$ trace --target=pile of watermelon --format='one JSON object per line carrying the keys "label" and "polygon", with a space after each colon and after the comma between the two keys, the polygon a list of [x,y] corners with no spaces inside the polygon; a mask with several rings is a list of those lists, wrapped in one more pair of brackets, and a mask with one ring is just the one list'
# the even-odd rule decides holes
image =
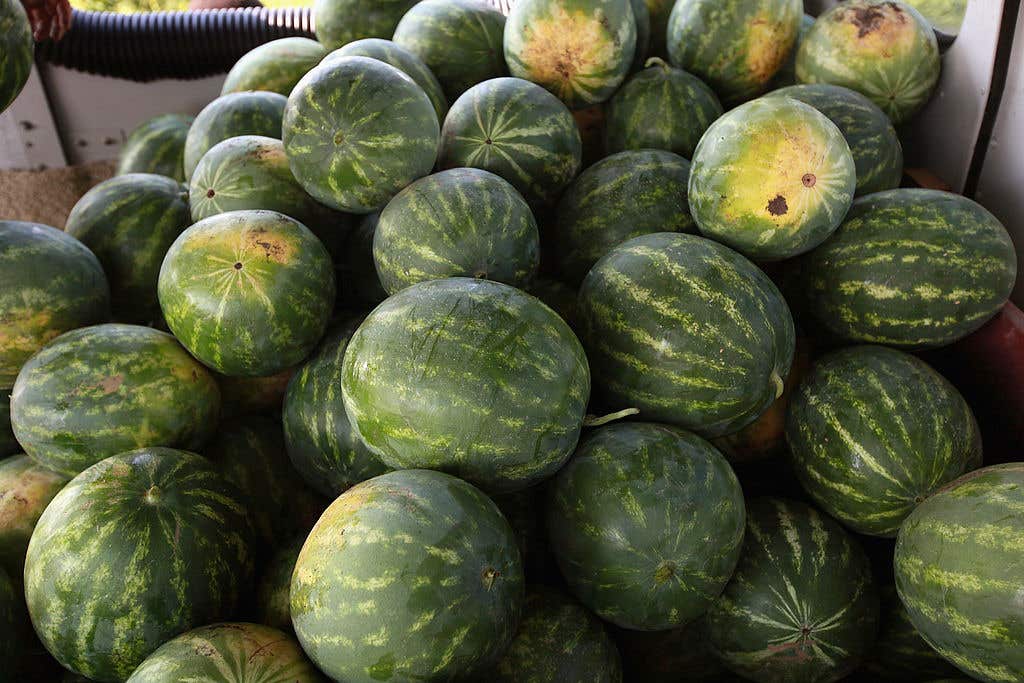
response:
{"label": "pile of watermelon", "polygon": [[[534,683],[725,681],[1024,681],[1024,462],[983,451],[979,395],[945,378],[977,340],[1001,333],[1018,266],[1005,226],[970,198],[905,186],[899,132],[927,103],[941,73],[934,27],[911,5],[883,0],[849,0],[813,19],[793,0],[517,0],[508,15],[476,0],[318,0],[320,42],[292,37],[252,50],[230,72],[222,95],[195,116],[174,112],[145,123],[127,141],[119,175],[85,194],[63,228],[0,220],[0,676],[0,681],[264,682],[487,681]],[[18,53],[0,53],[0,103],[20,89]],[[25,18],[0,0],[0,26]]]}

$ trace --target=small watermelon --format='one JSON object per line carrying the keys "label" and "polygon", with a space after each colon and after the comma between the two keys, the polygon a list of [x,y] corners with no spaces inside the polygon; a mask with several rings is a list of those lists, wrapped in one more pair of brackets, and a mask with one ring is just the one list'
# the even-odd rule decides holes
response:
{"label": "small watermelon", "polygon": [[298,558],[291,585],[291,612],[295,631],[303,647],[320,669],[335,680],[355,681],[418,680],[452,680],[483,672],[501,656],[512,640],[519,624],[524,590],[521,562],[512,530],[492,501],[472,485],[443,473],[425,470],[407,470],[385,474],[351,488],[330,506],[313,529]]}
{"label": "small watermelon", "polygon": [[0,114],[17,98],[28,79],[33,65],[34,53],[34,45],[30,23],[19,0],[0,0]]}
{"label": "small watermelon", "polygon": [[315,0],[313,11],[317,40],[330,50],[341,47],[353,41],[368,38],[390,38],[401,17],[419,0]]}
{"label": "small watermelon", "polygon": [[117,170],[117,175],[132,173],[148,173],[166,176],[182,183],[186,178],[184,167],[184,149],[188,133],[194,121],[194,117],[180,114],[164,114],[145,121],[132,131],[121,149]]}
{"label": "small watermelon", "polygon": [[18,452],[22,450],[14,435],[10,420],[10,389],[0,389],[0,459]]}
{"label": "small watermelon", "polygon": [[388,296],[377,274],[373,257],[373,244],[379,213],[371,213],[362,218],[355,227],[347,232],[341,258],[337,264],[338,275],[339,301],[357,310],[364,310],[374,307]]}
{"label": "small watermelon", "polygon": [[287,98],[278,93],[260,91],[231,93],[217,98],[201,111],[190,128],[185,142],[183,162],[185,178],[190,178],[200,159],[218,142],[232,137],[244,135],[259,135],[280,139],[282,135],[282,124]]}
{"label": "small watermelon", "polygon": [[414,182],[393,198],[381,213],[375,233],[373,251],[377,273],[385,289],[392,294],[410,285],[426,280],[461,276],[487,279],[524,288],[533,280],[539,265],[540,249],[538,227],[529,206],[511,184],[490,172],[473,168],[457,168],[431,175]]}
{"label": "small watermelon", "polygon": [[221,415],[223,419],[251,415],[280,415],[286,388],[297,368],[292,367],[275,374],[264,377],[232,377],[214,373],[221,391],[222,405]]}
{"label": "small watermelon", "polygon": [[795,42],[786,61],[782,67],[776,74],[771,84],[772,89],[781,88],[797,84],[796,71],[796,59],[800,46],[808,33],[815,20],[811,15],[804,14],[801,19],[799,31]]}
{"label": "small watermelon", "polygon": [[0,571],[6,570],[16,584],[21,584],[23,573],[25,556],[31,535],[37,521],[50,501],[68,482],[69,478],[40,466],[24,454],[0,460]]}
{"label": "small watermelon", "polygon": [[273,92],[287,96],[301,78],[327,55],[328,50],[317,41],[300,37],[288,37],[268,42],[249,51],[238,60],[228,73],[221,91],[222,96],[234,92],[257,91]]}
{"label": "small watermelon", "polygon": [[257,588],[256,601],[256,610],[260,623],[288,632],[293,631],[290,609],[290,585],[296,561],[306,538],[305,530],[301,535],[277,549],[263,568]]}

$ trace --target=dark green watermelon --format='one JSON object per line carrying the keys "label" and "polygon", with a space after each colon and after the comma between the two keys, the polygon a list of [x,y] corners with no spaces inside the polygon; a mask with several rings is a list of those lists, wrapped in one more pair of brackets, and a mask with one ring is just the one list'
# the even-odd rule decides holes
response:
{"label": "dark green watermelon", "polygon": [[286,388],[296,368],[287,368],[276,374],[263,377],[231,377],[217,373],[214,374],[221,391],[222,403],[221,415],[223,419],[251,415],[279,416],[281,412]]}
{"label": "dark green watermelon", "polygon": [[381,38],[390,39],[400,19],[419,0],[315,0],[313,12],[317,38],[325,47],[332,50],[343,46],[353,41],[366,38]]}
{"label": "dark green watermelon", "polygon": [[228,73],[221,91],[222,96],[234,92],[255,91],[275,92],[287,96],[301,78],[327,55],[328,51],[323,45],[316,41],[300,37],[287,37],[268,42],[249,51],[238,60]]}
{"label": "dark green watermelon", "polygon": [[160,320],[160,307],[157,298],[157,281],[163,258],[173,242],[191,223],[188,190],[183,184],[170,178],[152,174],[128,174],[114,177],[93,187],[75,205],[67,219],[65,231],[90,248],[100,261],[111,286],[113,316],[118,321],[146,324]]}
{"label": "dark green watermelon", "polygon": [[205,460],[191,453],[165,448],[148,448],[106,458],[73,479],[53,500],[40,518],[29,545],[25,571],[26,597],[34,628],[47,649],[65,667],[96,681],[124,681],[142,660],[168,639],[192,627],[227,618],[252,580],[252,529],[240,493]]}
{"label": "dark green watermelon", "polygon": [[287,98],[279,93],[260,91],[231,93],[218,97],[200,112],[190,128],[185,142],[183,162],[186,181],[190,178],[201,157],[220,141],[240,135],[259,135],[280,139],[282,135],[282,124]]}
{"label": "dark green watermelon", "polygon": [[474,86],[453,103],[443,126],[438,164],[440,168],[473,167],[491,171],[513,184],[531,205],[552,203],[575,176],[581,166],[582,144],[579,131],[570,111],[555,97],[539,86],[517,78],[498,78]]}
{"label": "dark green watermelon", "polygon": [[50,501],[68,482],[69,478],[40,466],[24,454],[0,460],[0,571],[5,570],[17,586],[21,584],[24,567],[25,556],[31,535],[37,521]]}
{"label": "dark green watermelon", "polygon": [[875,641],[879,608],[878,598],[867,557],[854,539],[831,519],[802,503],[775,498],[760,498],[747,502],[747,528],[740,563],[724,593],[714,604],[705,617],[712,650],[728,668],[747,679],[762,682],[812,683],[818,681],[837,681],[854,670],[869,653]]}
{"label": "dark green watermelon", "polygon": [[631,683],[737,683],[740,679],[728,672],[720,662],[714,657],[709,648],[702,619],[683,627],[664,631],[646,632],[615,628],[613,635],[622,657],[624,680]]}
{"label": "dark green watermelon", "polygon": [[19,0],[0,0],[0,112],[4,111],[16,99],[27,81],[32,68],[34,55],[34,45],[30,23]]}
{"label": "dark green watermelon", "polygon": [[67,332],[37,354],[21,370],[11,396],[11,417],[15,434],[28,455],[39,464],[72,477],[105,457],[132,449],[164,444],[192,450],[202,445],[216,428],[220,399],[216,381],[171,335],[147,327],[119,324],[105,324]]}
{"label": "dark green watermelon", "polygon": [[912,623],[891,581],[880,587],[881,608],[879,636],[873,651],[865,667],[866,671],[875,676],[878,681],[903,682],[910,683],[944,677],[956,677],[961,673],[924,641]]}
{"label": "dark green watermelon", "polygon": [[580,434],[590,388],[590,375],[582,346],[565,322],[539,300],[510,286],[485,280],[454,278],[424,282],[405,289],[378,306],[354,332],[344,356],[341,387],[346,411],[364,443],[388,465],[397,468],[426,467],[448,471],[496,493],[525,488],[553,474],[570,457]]}
{"label": "dark green watermelon", "polygon": [[319,668],[335,680],[362,681],[413,680],[451,680],[482,672],[495,663],[511,642],[519,624],[524,593],[522,568],[513,532],[492,501],[471,485],[443,473],[425,470],[409,470],[384,474],[348,490],[328,508],[309,536],[299,556],[291,585],[291,615],[300,643]]}
{"label": "dark green watermelon", "polygon": [[328,252],[312,232],[300,223],[278,212],[253,210],[231,212],[210,217],[188,228],[171,247],[161,270],[158,288],[161,306],[169,327],[196,358],[223,375],[267,376],[299,363],[311,352],[326,329],[335,298],[334,270]]}
{"label": "dark green watermelon", "polygon": [[10,419],[10,389],[0,389],[0,458],[5,457],[18,452],[21,448],[14,435]]}
{"label": "dark green watermelon", "polygon": [[338,273],[339,303],[346,304],[356,310],[364,310],[371,308],[387,298],[388,294],[381,283],[375,267],[373,256],[373,244],[379,213],[365,215],[351,230],[347,231],[341,258],[336,264]]}
{"label": "dark green watermelon", "polygon": [[260,623],[288,632],[293,631],[290,613],[290,589],[292,576],[297,558],[306,538],[306,534],[304,530],[301,535],[277,549],[263,568],[257,587],[256,602],[256,612]]}
{"label": "dark green watermelon", "polygon": [[801,44],[809,31],[815,20],[813,16],[805,13],[801,19],[799,30],[794,44],[785,62],[773,79],[770,87],[774,89],[797,85],[796,68],[796,58]]}
{"label": "dark green watermelon", "polygon": [[117,171],[118,175],[133,173],[150,173],[169,177],[180,182],[185,181],[186,177],[184,169],[184,147],[194,117],[180,114],[164,114],[145,121],[132,131],[121,149]]}

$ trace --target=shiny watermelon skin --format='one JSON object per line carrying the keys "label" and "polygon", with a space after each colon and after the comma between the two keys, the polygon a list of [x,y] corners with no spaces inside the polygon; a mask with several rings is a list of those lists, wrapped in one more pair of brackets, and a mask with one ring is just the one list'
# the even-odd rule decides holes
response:
{"label": "shiny watermelon skin", "polygon": [[524,592],[522,566],[512,530],[492,501],[472,485],[443,473],[425,470],[407,470],[385,474],[351,488],[331,505],[311,532],[298,558],[291,585],[291,612],[295,631],[305,651],[330,678],[355,683],[378,681],[451,680],[481,672],[493,664],[511,642],[520,622]]}
{"label": "shiny watermelon skin", "polygon": [[254,91],[273,92],[288,96],[301,77],[319,63],[329,51],[317,41],[300,37],[289,37],[274,40],[254,48],[241,57],[230,70],[222,87],[221,95],[237,92]]}
{"label": "shiny watermelon skin", "polygon": [[339,293],[339,302],[357,310],[366,310],[375,306],[387,298],[388,294],[380,282],[373,259],[373,242],[380,213],[376,212],[365,216],[346,234],[342,256],[337,264]]}
{"label": "shiny watermelon skin", "polygon": [[217,143],[229,138],[244,135],[259,135],[280,139],[282,135],[282,124],[287,98],[279,93],[260,91],[230,93],[217,98],[199,113],[192,124],[186,139],[183,162],[186,181],[191,177],[200,159]]}
{"label": "shiny watermelon skin", "polygon": [[877,629],[879,602],[867,557],[856,541],[834,521],[803,503],[775,498],[757,498],[747,503],[747,530],[740,562],[730,583],[705,617],[711,649],[729,669],[749,680],[761,682],[812,683],[820,681],[836,681],[853,671],[874,645]]}
{"label": "shiny watermelon skin", "polygon": [[187,188],[177,180],[153,174],[125,174],[105,181],[90,189],[74,206],[67,219],[65,231],[86,245],[98,258],[110,283],[113,315],[116,320],[130,323],[147,324],[161,320],[156,288],[160,267],[167,251],[175,240],[191,223]]}
{"label": "shiny watermelon skin", "polygon": [[148,173],[165,176],[183,183],[186,178],[184,168],[184,149],[187,136],[195,117],[181,114],[163,114],[143,122],[130,133],[120,152],[116,175],[132,173]]}
{"label": "shiny watermelon skin", "polygon": [[27,81],[33,65],[34,47],[30,23],[19,0],[0,0],[0,112],[4,111],[17,98]]}
{"label": "shiny watermelon skin", "polygon": [[25,556],[31,535],[37,521],[50,501],[64,486],[70,478],[42,467],[25,455],[21,454],[0,460],[0,571],[6,571],[16,586],[20,586],[23,576]]}
{"label": "shiny watermelon skin", "polygon": [[900,600],[890,576],[890,581],[880,587],[881,607],[879,636],[872,655],[863,668],[878,680],[911,683],[918,681],[957,677],[961,672],[923,640],[911,621],[906,609]]}
{"label": "shiny watermelon skin", "polygon": [[158,288],[161,306],[169,327],[191,353],[210,368],[227,375],[268,376],[299,363],[313,350],[326,328],[334,302],[335,290],[334,270],[328,252],[309,229],[294,220],[277,212],[253,210],[222,213],[194,224],[177,239],[168,252],[161,270]]}
{"label": "shiny watermelon skin", "polygon": [[772,81],[771,86],[773,90],[795,85],[797,84],[796,69],[796,59],[799,48],[814,22],[816,18],[805,13],[802,17],[797,37],[795,43],[790,51],[786,61],[782,67],[776,74]]}
{"label": "shiny watermelon skin", "polygon": [[29,545],[25,570],[26,600],[35,630],[50,653],[65,667],[96,681],[125,681],[140,662],[170,637],[196,626],[227,618],[251,583],[254,568],[251,551],[254,535],[240,493],[204,459],[192,453],[165,448],[148,448],[106,458],[74,478],[51,502],[38,522]]}
{"label": "shiny watermelon skin", "polygon": [[257,587],[256,600],[256,612],[259,623],[290,633],[293,631],[290,609],[290,588],[292,576],[297,558],[306,539],[306,531],[286,544],[280,546],[263,566]]}
{"label": "shiny watermelon skin", "polygon": [[18,452],[21,448],[15,437],[11,426],[10,417],[10,389],[0,389],[0,458],[5,457]]}
{"label": "shiny watermelon skin", "polygon": [[367,38],[377,38],[390,39],[400,19],[419,0],[316,0],[313,11],[318,41],[330,50],[334,50],[354,41]]}
{"label": "shiny watermelon skin", "polygon": [[11,415],[14,432],[26,453],[37,463],[71,477],[108,456],[133,449],[165,444],[186,449],[198,449],[215,430],[221,398],[215,379],[170,335],[148,327],[120,324],[106,324],[74,330],[61,336],[30,360],[19,375],[11,396]]}

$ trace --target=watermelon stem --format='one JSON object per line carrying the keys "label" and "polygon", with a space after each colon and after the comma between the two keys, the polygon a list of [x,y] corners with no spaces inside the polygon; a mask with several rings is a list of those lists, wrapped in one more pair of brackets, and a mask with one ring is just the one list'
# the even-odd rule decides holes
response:
{"label": "watermelon stem", "polygon": [[774,370],[771,375],[771,380],[775,387],[775,398],[777,399],[783,394],[785,387],[784,381],[780,375]]}
{"label": "watermelon stem", "polygon": [[645,68],[649,68],[653,66],[659,66],[666,70],[667,70],[671,67],[664,60],[659,57],[652,57],[647,59],[644,65]]}
{"label": "watermelon stem", "polygon": [[583,421],[583,426],[588,427],[598,427],[623,418],[638,414],[640,411],[636,408],[629,408],[602,416],[587,415]]}

